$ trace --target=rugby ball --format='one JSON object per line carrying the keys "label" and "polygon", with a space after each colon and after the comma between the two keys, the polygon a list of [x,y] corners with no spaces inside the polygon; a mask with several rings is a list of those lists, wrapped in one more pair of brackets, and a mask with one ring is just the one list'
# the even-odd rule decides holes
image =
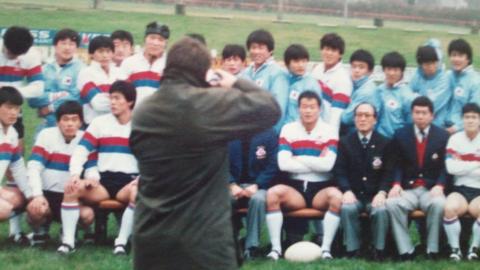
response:
{"label": "rugby ball", "polygon": [[306,241],[302,241],[296,243],[292,245],[285,251],[284,258],[289,261],[296,262],[311,262],[321,258],[322,252],[321,248],[317,244],[310,242]]}

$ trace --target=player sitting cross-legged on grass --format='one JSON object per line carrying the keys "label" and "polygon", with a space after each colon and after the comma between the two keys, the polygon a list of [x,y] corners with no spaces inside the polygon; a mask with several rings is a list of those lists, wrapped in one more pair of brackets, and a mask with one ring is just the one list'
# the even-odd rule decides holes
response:
{"label": "player sitting cross-legged on grass", "polygon": [[[64,197],[61,208],[61,215],[63,230],[63,243],[58,249],[59,253],[67,254],[74,251],[76,226],[80,215],[79,200],[88,204],[94,204],[106,199],[113,198],[128,204],[123,214],[119,234],[115,241],[114,255],[126,254],[125,247],[132,230],[135,205],[135,199],[137,191],[137,180],[132,180],[137,177],[138,173],[137,161],[131,152],[129,145],[129,138],[131,130],[131,117],[136,95],[134,85],[124,81],[117,81],[110,86],[109,95],[112,113],[95,118],[89,126],[79,144],[75,149],[70,161],[70,181],[66,184]],[[80,178],[83,167],[88,157],[93,152],[98,153],[97,167],[98,171],[97,176],[85,179]]]}
{"label": "player sitting cross-legged on grass", "polygon": [[[83,123],[83,112],[82,107],[77,101],[65,101],[56,111],[57,126],[44,129],[39,133],[32,150],[32,154],[28,163],[28,171],[29,185],[32,191],[32,198],[27,206],[28,220],[33,229],[33,234],[31,237],[31,245],[40,245],[45,243],[49,238],[48,231],[48,227],[52,220],[61,222],[61,202],[62,204],[65,183],[69,180],[70,176],[69,171],[69,164],[70,158],[75,148],[78,144],[84,133],[80,128]],[[92,208],[85,205],[80,205],[80,220],[86,230],[92,224],[94,216]],[[86,162],[86,175],[88,176],[90,172],[96,173],[95,168],[88,165],[95,165],[95,162]],[[93,237],[91,233],[84,234],[85,240],[93,241]]]}
{"label": "player sitting cross-legged on grass", "polygon": [[288,173],[290,177],[281,181],[267,191],[267,212],[266,219],[272,245],[272,251],[266,256],[277,261],[282,253],[281,242],[281,230],[283,222],[282,209],[295,210],[310,207],[321,210],[327,210],[323,222],[324,232],[322,244],[322,258],[331,260],[330,248],[340,222],[339,214],[341,206],[342,194],[334,185],[331,174],[337,155],[338,136],[336,129],[319,118],[321,102],[319,97],[315,92],[305,91],[298,97],[300,116],[300,120],[285,125],[280,133],[278,159],[279,169]]}

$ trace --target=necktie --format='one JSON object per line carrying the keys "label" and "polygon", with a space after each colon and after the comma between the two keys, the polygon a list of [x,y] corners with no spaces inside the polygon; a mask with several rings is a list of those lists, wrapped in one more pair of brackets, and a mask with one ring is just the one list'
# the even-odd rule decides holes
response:
{"label": "necktie", "polygon": [[422,142],[424,142],[425,138],[426,135],[424,130],[422,129],[420,129],[421,141]]}
{"label": "necktie", "polygon": [[361,140],[361,141],[363,148],[366,148],[368,143],[368,141],[367,137],[363,136]]}

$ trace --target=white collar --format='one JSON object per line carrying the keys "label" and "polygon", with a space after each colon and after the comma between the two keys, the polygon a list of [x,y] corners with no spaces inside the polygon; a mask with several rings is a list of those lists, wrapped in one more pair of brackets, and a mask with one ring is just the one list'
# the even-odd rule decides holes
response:
{"label": "white collar", "polygon": [[[415,124],[414,127],[415,134],[418,140],[421,141],[422,137],[421,132],[420,134],[420,130]],[[431,125],[429,125],[423,130],[424,132],[424,136],[425,138],[428,137],[429,132]]]}
{"label": "white collar", "polygon": [[361,139],[365,137],[367,138],[367,142],[369,142],[372,136],[373,132],[374,131],[370,131],[367,135],[363,135],[363,134],[357,131],[357,134],[360,141],[363,140]]}

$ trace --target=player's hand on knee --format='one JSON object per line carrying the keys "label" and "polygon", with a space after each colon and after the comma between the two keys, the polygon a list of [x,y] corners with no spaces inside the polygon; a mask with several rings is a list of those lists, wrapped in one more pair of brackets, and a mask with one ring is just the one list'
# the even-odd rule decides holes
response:
{"label": "player's hand on knee", "polygon": [[389,192],[388,195],[389,198],[393,198],[398,197],[400,196],[402,191],[403,191],[402,187],[399,185],[394,185]]}
{"label": "player's hand on knee", "polygon": [[42,215],[47,211],[48,207],[49,207],[48,202],[44,196],[35,196],[31,201],[28,207],[32,213],[33,214],[39,216],[37,215]]}
{"label": "player's hand on knee", "polygon": [[98,187],[99,185],[99,181],[91,179],[84,179],[83,182],[84,180],[83,186],[84,186],[86,190],[90,190]]}
{"label": "player's hand on knee", "polygon": [[386,197],[386,193],[385,191],[381,191],[376,194],[372,201],[372,206],[376,208],[381,207],[383,207],[385,205]]}
{"label": "player's hand on knee", "polygon": [[357,199],[355,195],[352,191],[348,191],[343,194],[342,203],[345,204],[352,204],[357,202]]}
{"label": "player's hand on knee", "polygon": [[250,185],[244,189],[244,192],[245,196],[250,198],[251,197],[258,191],[258,185],[256,184],[252,184],[254,185]]}
{"label": "player's hand on knee", "polygon": [[236,199],[238,199],[242,197],[243,189],[241,187],[234,183],[230,184],[230,191],[232,196]]}
{"label": "player's hand on knee", "polygon": [[430,193],[432,197],[443,196],[444,194],[443,190],[444,190],[443,186],[439,185],[435,185],[435,186],[431,188]]}

